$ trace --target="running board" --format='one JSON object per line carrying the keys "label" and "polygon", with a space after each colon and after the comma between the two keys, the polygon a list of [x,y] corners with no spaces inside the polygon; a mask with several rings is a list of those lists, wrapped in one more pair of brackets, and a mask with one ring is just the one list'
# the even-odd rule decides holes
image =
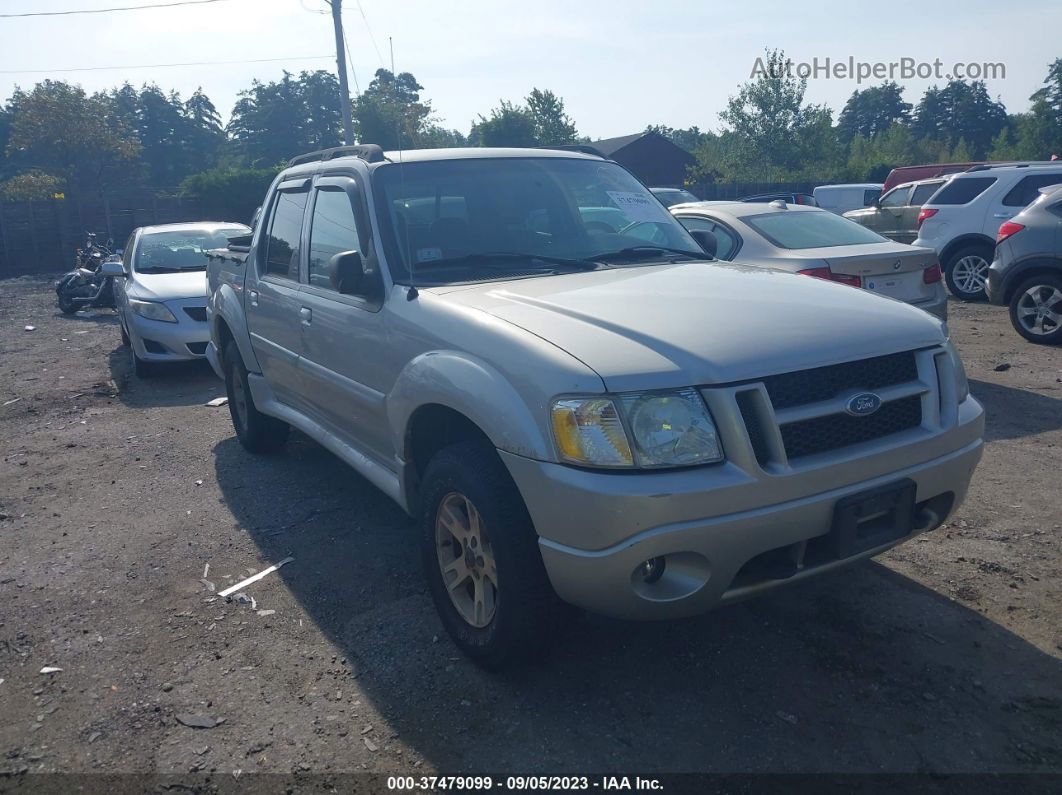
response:
{"label": "running board", "polygon": [[305,434],[333,453],[397,503],[404,510],[408,511],[400,479],[395,473],[383,467],[303,414],[278,401],[262,374],[248,373],[248,380],[255,405],[261,412],[282,420]]}

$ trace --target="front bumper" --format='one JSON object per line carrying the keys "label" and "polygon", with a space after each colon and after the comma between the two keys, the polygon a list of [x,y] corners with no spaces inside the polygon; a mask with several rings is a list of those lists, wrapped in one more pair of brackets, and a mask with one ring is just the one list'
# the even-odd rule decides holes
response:
{"label": "front bumper", "polygon": [[166,305],[178,322],[166,322],[149,319],[128,310],[123,313],[131,343],[138,357],[145,361],[162,362],[195,360],[205,358],[207,344],[210,338],[209,327],[205,320],[194,320],[185,309],[197,311],[204,306],[204,299],[195,299],[166,301]]}
{"label": "front bumper", "polygon": [[[984,419],[980,405],[971,397],[962,403],[950,429],[885,453],[803,473],[768,473],[728,462],[719,466],[664,473],[614,473],[592,472],[500,453],[526,502],[540,536],[540,550],[553,587],[562,599],[591,611],[620,618],[641,619],[675,618],[701,613],[717,605],[797,581],[879,553],[943,522],[963,502],[974,470],[982,454]],[[832,523],[835,505],[841,498],[907,478],[916,484],[916,515],[913,534],[850,557],[834,560],[819,554]],[[756,565],[773,554],[791,558],[798,564],[782,579],[758,574]],[[667,561],[663,577],[647,584],[637,570],[644,561],[661,556]]]}

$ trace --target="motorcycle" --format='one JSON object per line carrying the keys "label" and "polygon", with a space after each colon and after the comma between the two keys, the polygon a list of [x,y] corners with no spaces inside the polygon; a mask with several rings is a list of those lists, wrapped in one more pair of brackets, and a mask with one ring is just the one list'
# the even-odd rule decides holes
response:
{"label": "motorcycle", "polygon": [[86,244],[76,250],[75,268],[62,276],[55,285],[60,310],[65,314],[72,314],[87,307],[115,307],[112,277],[106,277],[101,274],[101,267],[104,261],[120,260],[120,251],[111,253],[112,240],[108,240],[106,245],[97,245],[94,233],[86,233]]}

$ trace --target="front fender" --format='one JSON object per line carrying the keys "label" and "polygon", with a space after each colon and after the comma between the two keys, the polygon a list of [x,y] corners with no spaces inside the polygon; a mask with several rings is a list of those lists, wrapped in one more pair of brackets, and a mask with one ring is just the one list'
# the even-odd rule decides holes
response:
{"label": "front fender", "polygon": [[261,368],[255,356],[251,343],[242,301],[243,284],[238,285],[239,292],[229,283],[222,283],[215,291],[210,300],[211,314],[210,322],[211,332],[211,342],[220,354],[224,345],[220,331],[220,324],[224,322],[236,343],[244,364],[249,372],[261,372]]}
{"label": "front fender", "polygon": [[[394,436],[395,450],[404,451],[406,430],[415,411],[424,405],[439,404],[461,413],[478,426],[498,449],[520,456],[540,460],[553,460],[552,445],[544,432],[544,421],[548,406],[529,407],[526,401],[500,372],[483,360],[471,355],[454,351],[437,351],[423,354],[410,361],[400,374],[387,400],[387,416]],[[542,422],[536,420],[535,411],[542,415]]]}

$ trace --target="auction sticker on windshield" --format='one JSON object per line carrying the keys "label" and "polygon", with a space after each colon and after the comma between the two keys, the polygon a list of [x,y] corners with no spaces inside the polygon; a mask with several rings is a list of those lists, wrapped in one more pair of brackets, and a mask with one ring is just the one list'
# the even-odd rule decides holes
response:
{"label": "auction sticker on windshield", "polygon": [[630,220],[637,222],[647,221],[652,222],[659,222],[666,219],[666,213],[656,200],[647,195],[632,192],[620,191],[606,191],[614,204],[622,210]]}

